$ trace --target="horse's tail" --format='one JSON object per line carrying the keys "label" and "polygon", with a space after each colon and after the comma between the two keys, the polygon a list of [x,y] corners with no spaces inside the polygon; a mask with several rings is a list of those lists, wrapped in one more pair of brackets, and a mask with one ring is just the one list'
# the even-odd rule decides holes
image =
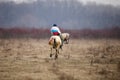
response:
{"label": "horse's tail", "polygon": [[57,44],[56,39],[54,39],[53,49],[54,48],[58,45]]}

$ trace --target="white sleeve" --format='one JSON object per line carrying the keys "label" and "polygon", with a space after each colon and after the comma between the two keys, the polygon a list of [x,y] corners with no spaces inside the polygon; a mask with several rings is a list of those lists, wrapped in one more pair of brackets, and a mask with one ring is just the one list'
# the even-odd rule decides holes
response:
{"label": "white sleeve", "polygon": [[61,33],[61,32],[59,28],[58,29],[58,33],[62,34]]}
{"label": "white sleeve", "polygon": [[61,31],[59,30],[58,31],[61,35]]}

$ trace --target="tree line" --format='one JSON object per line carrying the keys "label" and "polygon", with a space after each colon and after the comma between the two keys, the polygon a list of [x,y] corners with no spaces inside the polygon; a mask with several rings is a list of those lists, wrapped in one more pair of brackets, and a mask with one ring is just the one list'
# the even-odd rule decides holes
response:
{"label": "tree line", "polygon": [[[67,32],[69,33],[71,38],[79,39],[82,38],[88,38],[88,39],[92,38],[96,39],[103,38],[107,38],[120,39],[120,27],[110,27],[112,28],[97,29],[87,29],[89,28],[83,29],[65,29],[61,28],[61,32]],[[50,29],[48,28],[19,28],[15,27],[17,28],[0,28],[0,38],[8,38],[6,39],[11,38],[39,38],[37,39],[44,38],[49,38],[51,36]]]}

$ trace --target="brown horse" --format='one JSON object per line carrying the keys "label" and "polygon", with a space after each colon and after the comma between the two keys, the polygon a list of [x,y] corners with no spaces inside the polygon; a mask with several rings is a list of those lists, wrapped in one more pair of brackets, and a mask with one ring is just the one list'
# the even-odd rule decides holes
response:
{"label": "brown horse", "polygon": [[51,36],[49,40],[49,44],[51,49],[50,57],[52,57],[53,54],[52,51],[54,48],[56,50],[55,57],[56,60],[58,57],[60,46],[62,42],[61,41],[60,37],[58,36]]}

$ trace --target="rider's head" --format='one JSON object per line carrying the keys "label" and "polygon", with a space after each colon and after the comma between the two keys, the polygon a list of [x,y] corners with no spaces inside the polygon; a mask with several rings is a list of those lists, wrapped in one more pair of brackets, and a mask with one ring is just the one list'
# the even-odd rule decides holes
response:
{"label": "rider's head", "polygon": [[57,24],[53,24],[53,26],[57,26]]}

